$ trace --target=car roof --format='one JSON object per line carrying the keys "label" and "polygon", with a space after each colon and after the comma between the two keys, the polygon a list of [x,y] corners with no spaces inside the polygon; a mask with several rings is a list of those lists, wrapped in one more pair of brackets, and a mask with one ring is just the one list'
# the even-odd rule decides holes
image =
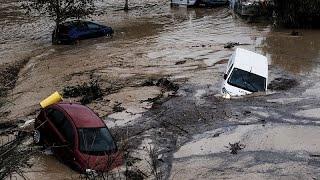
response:
{"label": "car roof", "polygon": [[95,128],[106,127],[105,123],[89,108],[83,105],[74,103],[66,103],[62,102],[55,105],[63,109],[72,119],[74,123],[77,128]]}
{"label": "car roof", "polygon": [[234,59],[234,67],[262,76],[266,78],[268,77],[268,64],[267,57],[264,56],[251,51],[246,50],[241,48],[237,48],[235,52],[233,57]]}

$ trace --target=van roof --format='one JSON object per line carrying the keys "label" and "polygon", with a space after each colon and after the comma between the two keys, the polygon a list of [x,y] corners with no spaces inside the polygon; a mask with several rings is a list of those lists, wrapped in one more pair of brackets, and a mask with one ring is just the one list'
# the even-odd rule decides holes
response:
{"label": "van roof", "polygon": [[267,57],[264,56],[241,48],[237,48],[234,54],[233,58],[234,63],[233,63],[235,68],[237,68],[256,74],[262,76],[266,78],[268,77],[268,64]]}

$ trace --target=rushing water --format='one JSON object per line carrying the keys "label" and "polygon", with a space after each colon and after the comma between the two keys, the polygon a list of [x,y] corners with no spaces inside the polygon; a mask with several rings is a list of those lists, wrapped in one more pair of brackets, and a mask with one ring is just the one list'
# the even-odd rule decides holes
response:
{"label": "rushing water", "polygon": [[[32,92],[34,88],[48,86],[49,92],[60,84],[52,80],[52,76],[64,76],[63,71],[76,72],[73,68],[86,70],[82,66],[91,66],[97,75],[107,73],[109,79],[111,74],[122,75],[127,77],[131,76],[162,74],[169,75],[176,79],[187,79],[192,84],[208,84],[212,74],[205,70],[218,71],[212,67],[217,63],[228,58],[233,50],[224,49],[223,45],[229,41],[247,44],[241,47],[267,55],[271,65],[296,74],[304,74],[317,69],[320,61],[320,30],[301,30],[302,35],[297,37],[290,35],[291,30],[274,30],[271,25],[262,23],[249,23],[237,17],[224,7],[209,9],[202,8],[188,9],[184,7],[171,8],[169,3],[158,0],[148,1],[130,0],[131,9],[127,14],[121,10],[123,1],[108,1],[99,4],[98,15],[90,18],[100,23],[112,26],[115,30],[115,34],[112,39],[104,38],[82,41],[78,46],[52,46],[50,40],[53,23],[48,17],[41,17],[37,16],[29,17],[24,14],[15,0],[0,1],[0,64],[12,62],[30,57],[34,58],[45,51],[45,58],[43,67],[47,74],[36,73],[32,76],[41,78],[41,82],[37,79],[28,78],[24,79],[29,86],[21,84],[19,88],[28,92]],[[71,179],[78,175],[60,163],[50,155],[43,155],[30,159],[36,165],[26,175],[32,179],[50,179],[54,178]],[[20,97],[21,101],[36,104],[38,100],[35,95],[26,94],[25,98]],[[178,69],[174,63],[185,59],[188,65]],[[26,108],[26,103],[16,103],[18,111]],[[48,69],[50,65],[61,67]],[[38,63],[38,67],[43,66]]]}

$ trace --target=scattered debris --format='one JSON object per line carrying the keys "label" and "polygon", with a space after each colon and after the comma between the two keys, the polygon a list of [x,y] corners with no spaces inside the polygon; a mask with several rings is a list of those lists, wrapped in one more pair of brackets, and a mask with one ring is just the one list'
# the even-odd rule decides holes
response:
{"label": "scattered debris", "polygon": [[140,171],[127,170],[126,172],[125,170],[125,175],[128,180],[143,180],[145,176],[145,174]]}
{"label": "scattered debris", "polygon": [[251,114],[251,111],[247,111],[247,110],[243,112],[243,116],[244,114],[246,116]]}
{"label": "scattered debris", "polygon": [[183,61],[179,61],[174,64],[176,65],[181,65],[186,63],[186,60],[181,60]]}
{"label": "scattered debris", "polygon": [[229,153],[234,154],[238,154],[238,150],[239,151],[245,148],[245,145],[244,144],[240,144],[240,140],[239,142],[237,142],[233,144],[229,143],[229,146],[224,146],[227,148],[232,152]]}
{"label": "scattered debris", "polygon": [[177,91],[179,88],[180,87],[176,84],[170,81],[166,78],[163,78],[159,79],[157,83],[155,84],[160,87],[165,88],[168,90],[173,91]]}
{"label": "scattered debris", "polygon": [[320,154],[310,154],[310,157],[313,157],[320,158]]}
{"label": "scattered debris", "polygon": [[293,30],[290,34],[292,36],[302,36],[302,33],[301,33],[297,31]]}
{"label": "scattered debris", "polygon": [[23,174],[22,168],[29,168],[33,165],[29,163],[30,156],[31,157],[36,151],[36,149],[31,147],[32,146],[25,145],[25,143],[29,138],[30,140],[30,136],[27,132],[17,131],[12,134],[7,134],[7,136],[11,135],[11,138],[8,138],[8,141],[5,142],[0,145],[0,179],[4,179],[9,176],[13,174],[16,174],[24,179],[25,179],[24,175]]}
{"label": "scattered debris", "polygon": [[144,86],[157,86],[165,89],[169,91],[174,91],[176,92],[179,88],[180,87],[176,84],[172,82],[166,78],[159,78],[161,79],[157,80],[150,79],[146,81],[141,85]]}
{"label": "scattered debris", "polygon": [[160,162],[158,158],[159,154],[159,149],[150,145],[149,147],[145,147],[147,152],[149,156],[149,157],[148,161],[146,158],[146,160],[148,164],[152,175],[153,175],[154,179],[159,180],[163,179],[163,173],[160,167]]}
{"label": "scattered debris", "polygon": [[0,130],[4,130],[13,129],[18,127],[17,124],[14,123],[10,121],[11,122],[1,122],[0,125]]}
{"label": "scattered debris", "polygon": [[96,79],[95,81],[91,81],[88,85],[87,83],[83,83],[82,85],[70,86],[65,87],[63,90],[63,95],[65,98],[74,97],[82,97],[80,101],[82,105],[83,104],[88,104],[95,100],[102,98],[103,94],[101,89]]}
{"label": "scattered debris", "polygon": [[213,66],[219,65],[222,64],[227,64],[228,63],[228,59],[223,59],[221,60],[220,60],[213,64]]}
{"label": "scattered debris", "polygon": [[224,47],[225,48],[232,48],[239,45],[239,42],[229,42],[225,44]]}
{"label": "scattered debris", "polygon": [[222,135],[222,132],[218,132],[214,134],[213,137],[219,137],[220,135],[221,133]]}
{"label": "scattered debris", "polygon": [[195,45],[191,46],[194,48],[195,47],[203,47],[201,48],[208,47],[212,47],[212,45],[207,45],[201,44],[203,45]]}
{"label": "scattered debris", "polygon": [[235,46],[246,45],[251,45],[247,43],[232,42],[229,42],[225,44],[224,47],[225,48],[230,48],[228,49],[235,47]]}
{"label": "scattered debris", "polygon": [[117,104],[115,104],[113,108],[113,112],[121,112],[125,110],[125,108],[121,106],[123,104],[119,103]]}
{"label": "scattered debris", "polygon": [[298,85],[299,84],[297,80],[296,79],[282,78],[277,78],[272,81],[271,82],[268,87],[271,90],[288,90]]}
{"label": "scattered debris", "polygon": [[142,160],[142,159],[135,157],[129,156],[126,160],[126,165],[128,166],[132,166],[136,163]]}

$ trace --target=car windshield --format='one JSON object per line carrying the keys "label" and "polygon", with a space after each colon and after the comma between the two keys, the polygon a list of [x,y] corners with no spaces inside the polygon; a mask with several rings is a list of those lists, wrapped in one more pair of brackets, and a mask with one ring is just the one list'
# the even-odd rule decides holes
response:
{"label": "car windshield", "polygon": [[229,84],[236,87],[252,92],[265,91],[266,86],[266,78],[237,68],[234,68],[234,69],[228,81]]}
{"label": "car windshield", "polygon": [[106,128],[80,128],[82,129],[78,129],[79,134],[80,146],[80,151],[90,154],[103,154],[112,151],[116,150],[116,146],[110,133],[108,129]]}

